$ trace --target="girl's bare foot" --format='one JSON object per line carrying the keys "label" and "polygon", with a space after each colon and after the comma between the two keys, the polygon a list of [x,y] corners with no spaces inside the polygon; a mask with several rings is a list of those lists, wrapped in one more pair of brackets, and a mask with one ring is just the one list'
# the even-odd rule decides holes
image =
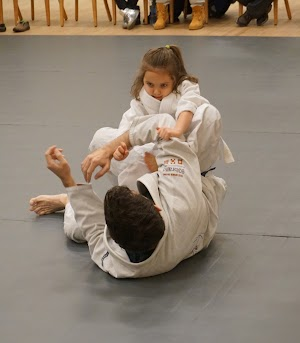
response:
{"label": "girl's bare foot", "polygon": [[67,194],[60,194],[56,195],[41,195],[30,200],[30,211],[34,211],[37,215],[43,215],[53,213],[59,211],[64,210],[66,205],[68,202],[68,198]]}
{"label": "girl's bare foot", "polygon": [[144,161],[148,168],[150,172],[154,172],[158,170],[158,167],[155,156],[152,154],[148,152],[145,152],[144,157]]}

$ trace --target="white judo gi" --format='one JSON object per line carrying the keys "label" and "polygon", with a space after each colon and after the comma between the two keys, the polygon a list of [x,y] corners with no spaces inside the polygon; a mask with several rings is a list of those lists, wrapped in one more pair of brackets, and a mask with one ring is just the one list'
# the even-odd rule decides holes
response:
{"label": "white judo gi", "polygon": [[[198,84],[185,80],[178,86],[178,93],[171,93],[160,101],[150,96],[143,87],[139,95],[140,101],[132,100],[130,104],[130,109],[124,113],[118,129],[106,127],[99,129],[95,134],[89,147],[89,150],[92,151],[103,146],[123,133],[130,129],[132,123],[135,118],[142,116],[164,113],[172,115],[176,120],[181,112],[185,111],[189,111],[194,114],[192,126],[198,121],[196,113],[198,107],[205,103],[208,104],[208,100],[201,96]],[[121,162],[112,161],[110,172],[110,180],[113,185],[125,185],[132,189],[136,190],[136,179],[149,171],[144,162],[144,155],[146,151],[156,154],[155,143],[150,143],[146,145],[134,147],[131,151],[127,159]],[[175,121],[171,126],[175,126]],[[189,132],[185,135],[188,136]]]}
{"label": "white judo gi", "polygon": [[160,213],[165,223],[165,231],[163,237],[150,257],[141,263],[131,263],[125,250],[113,241],[105,224],[103,203],[93,191],[90,184],[67,188],[70,203],[66,205],[64,230],[68,237],[78,242],[87,242],[89,247],[92,260],[104,271],[117,278],[132,278],[147,277],[166,272],[172,269],[183,260],[192,256],[209,245],[216,231],[218,220],[219,207],[224,197],[226,190],[226,185],[224,180],[215,176],[210,171],[205,177],[201,176],[201,171],[206,170],[218,160],[223,158],[228,162],[232,162],[233,158],[228,147],[224,148],[224,143],[221,137],[221,120],[220,115],[216,108],[206,103],[197,108],[197,118],[188,137],[174,138],[168,141],[159,139],[156,128],[175,125],[175,120],[168,114],[161,114],[149,116],[140,116],[133,120],[129,132],[129,138],[132,146],[147,144],[153,142],[157,142],[157,154],[158,172],[148,173],[138,179],[138,187],[142,193],[145,186],[154,201],[162,210]]}

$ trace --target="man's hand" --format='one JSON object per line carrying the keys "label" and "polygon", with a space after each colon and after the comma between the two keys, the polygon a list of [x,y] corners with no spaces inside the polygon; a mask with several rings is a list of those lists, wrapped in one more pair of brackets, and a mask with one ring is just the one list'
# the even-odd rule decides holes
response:
{"label": "man's hand", "polygon": [[164,140],[170,140],[171,137],[180,137],[182,134],[181,130],[180,130],[173,128],[161,127],[163,128],[157,128],[158,136]]}
{"label": "man's hand", "polygon": [[47,168],[60,178],[65,187],[69,187],[77,185],[76,184],[71,174],[70,166],[69,165],[67,161],[62,154],[62,149],[59,149],[55,146],[50,146],[45,153],[45,156],[47,164]]}
{"label": "man's hand", "polygon": [[122,161],[122,160],[126,159],[129,153],[127,146],[124,142],[122,142],[115,151],[113,155],[114,159],[118,161]]}
{"label": "man's hand", "polygon": [[110,167],[111,159],[112,157],[108,150],[108,149],[103,148],[99,148],[88,155],[81,164],[81,166],[82,172],[86,181],[86,182],[90,182],[93,173],[98,166],[102,169],[95,175],[95,179],[102,177],[105,173],[109,171]]}

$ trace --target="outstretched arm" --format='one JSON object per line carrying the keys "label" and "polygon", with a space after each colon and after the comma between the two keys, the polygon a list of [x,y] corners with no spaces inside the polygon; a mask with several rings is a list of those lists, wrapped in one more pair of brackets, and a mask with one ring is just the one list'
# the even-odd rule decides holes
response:
{"label": "outstretched arm", "polygon": [[59,149],[55,146],[50,146],[45,153],[45,156],[47,164],[47,168],[60,178],[62,182],[65,187],[71,187],[76,185],[76,183],[72,177],[70,167],[67,161],[62,154],[62,149]]}
{"label": "outstretched arm", "polygon": [[174,128],[163,127],[159,128],[158,129],[158,133],[161,138],[165,140],[169,140],[172,137],[179,137],[187,131],[192,121],[193,115],[193,113],[189,111],[184,111],[182,112],[181,112],[176,122],[176,124]]}
{"label": "outstretched arm", "polygon": [[95,179],[102,177],[105,173],[109,171],[110,167],[111,160],[116,150],[124,143],[129,150],[131,146],[129,139],[129,133],[128,131],[123,134],[107,144],[103,147],[96,150],[88,155],[84,160],[81,165],[82,172],[86,181],[90,183],[92,175],[97,167],[101,167],[101,170],[96,173]]}

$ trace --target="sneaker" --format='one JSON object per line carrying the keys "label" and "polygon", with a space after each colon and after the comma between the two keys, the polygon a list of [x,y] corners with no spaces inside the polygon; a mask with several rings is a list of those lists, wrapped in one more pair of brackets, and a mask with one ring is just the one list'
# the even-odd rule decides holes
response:
{"label": "sneaker", "polygon": [[126,12],[125,10],[127,9],[122,9],[124,10],[120,10],[119,12],[122,16],[123,17],[123,21],[122,25],[123,29],[127,29],[128,23],[128,18],[126,14],[125,16]]}
{"label": "sneaker", "polygon": [[[122,27],[125,29],[129,29],[133,28],[133,26],[130,28],[128,28],[128,16],[125,16],[123,19]],[[140,14],[136,20],[134,25],[136,26],[141,24],[140,19]]]}
{"label": "sneaker", "polygon": [[6,27],[4,23],[2,24],[0,24],[0,32],[5,32],[6,31]]}
{"label": "sneaker", "polygon": [[140,12],[139,10],[135,10],[128,8],[123,9],[125,10],[120,10],[120,14],[121,14],[123,18],[123,22],[122,26],[124,30],[125,29],[132,30],[135,25],[139,25],[141,23],[140,18]]}
{"label": "sneaker", "polygon": [[238,26],[243,27],[247,26],[251,21],[252,20],[254,19],[247,11],[246,9],[245,13],[238,18],[236,24],[237,22]]}
{"label": "sneaker", "polygon": [[140,19],[138,20],[140,13],[140,11],[138,10],[126,8],[122,11],[124,11],[124,16],[123,25],[124,23],[123,28],[124,28],[126,22],[127,24],[127,28],[128,30],[132,29],[135,25],[140,23]]}
{"label": "sneaker", "polygon": [[13,31],[17,33],[18,32],[22,32],[26,31],[30,29],[30,26],[28,21],[23,21],[22,19],[21,21],[17,23],[17,24],[13,29]]}
{"label": "sneaker", "polygon": [[272,8],[272,5],[270,5],[268,9],[268,12],[264,14],[259,18],[256,20],[257,26],[261,26],[265,24],[268,20],[269,16],[268,18],[268,14],[271,10]]}

